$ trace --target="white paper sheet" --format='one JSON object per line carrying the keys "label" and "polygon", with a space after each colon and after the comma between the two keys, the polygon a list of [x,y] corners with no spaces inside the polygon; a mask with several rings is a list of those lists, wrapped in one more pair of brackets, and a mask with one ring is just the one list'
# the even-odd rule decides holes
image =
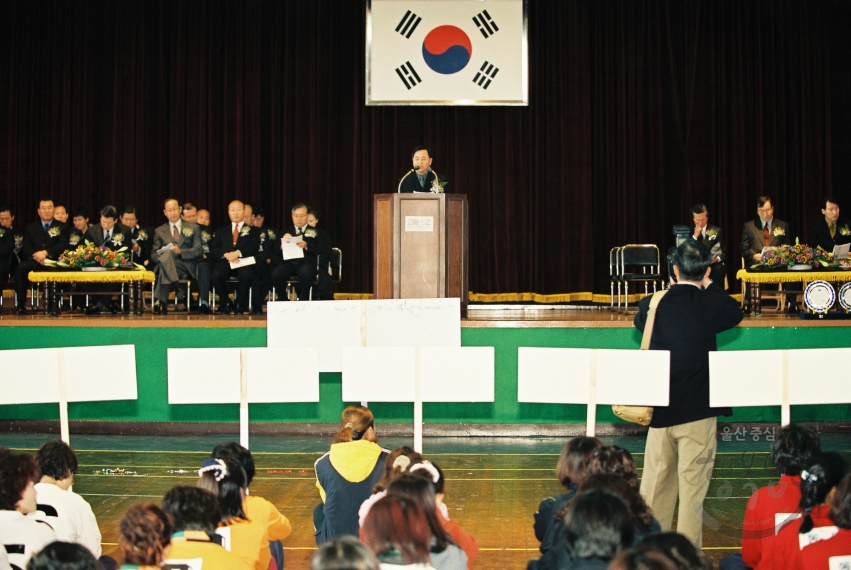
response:
{"label": "white paper sheet", "polygon": [[292,236],[290,237],[285,237],[281,238],[281,243],[283,258],[285,260],[297,259],[304,258],[304,250],[296,245],[298,243],[303,241],[302,236]]}
{"label": "white paper sheet", "polygon": [[245,258],[240,258],[236,261],[230,262],[231,269],[236,269],[256,264],[255,256],[250,256]]}

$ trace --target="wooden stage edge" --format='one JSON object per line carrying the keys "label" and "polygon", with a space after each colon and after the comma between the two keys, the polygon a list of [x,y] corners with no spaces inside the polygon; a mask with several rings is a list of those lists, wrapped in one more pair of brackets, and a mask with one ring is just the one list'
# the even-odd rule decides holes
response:
{"label": "wooden stage edge", "polygon": [[[238,422],[153,422],[72,420],[68,423],[71,434],[191,436],[239,434]],[[483,437],[530,438],[572,437],[586,434],[585,423],[534,424],[516,424],[494,423],[490,424],[454,423],[426,423],[423,427],[425,437]],[[259,435],[301,437],[332,437],[339,431],[339,423],[303,423],[259,422],[249,424],[250,435]],[[44,433],[48,434],[59,433],[59,420],[0,420],[0,433]],[[597,423],[596,436],[645,436],[648,429],[637,424],[615,423]],[[851,433],[851,422],[834,422],[799,422],[815,429],[820,433]],[[381,435],[389,437],[413,437],[413,427],[411,423],[381,423]],[[778,427],[778,422],[719,422],[718,433],[724,428],[734,431],[739,427],[764,429]]]}
{"label": "wooden stage edge", "polygon": [[[461,320],[461,328],[632,328],[635,312],[632,308],[628,313],[611,310],[607,307],[589,306],[543,305],[538,304],[520,305],[498,305],[470,304],[467,317]],[[127,314],[87,316],[78,312],[64,313],[57,317],[46,316],[36,312],[23,316],[14,315],[8,308],[0,314],[0,327],[23,327],[28,326],[45,327],[161,327],[212,328],[266,328],[266,316],[229,316],[170,313],[164,317],[147,312],[140,316],[131,316]],[[851,327],[851,320],[800,319],[797,313],[776,313],[768,311],[759,316],[752,316],[747,312],[740,326],[745,327]]]}

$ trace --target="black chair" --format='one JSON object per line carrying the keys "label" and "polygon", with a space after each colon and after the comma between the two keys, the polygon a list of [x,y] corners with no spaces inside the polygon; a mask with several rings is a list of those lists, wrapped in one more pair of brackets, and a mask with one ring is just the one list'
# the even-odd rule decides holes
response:
{"label": "black chair", "polygon": [[664,283],[664,277],[660,270],[660,253],[658,247],[654,244],[630,244],[622,247],[620,251],[620,271],[619,280],[623,284],[625,300],[624,305],[624,311],[628,310],[629,294],[628,290],[630,282],[644,282],[645,296],[650,294],[648,284],[653,283],[653,293],[657,292],[657,283]]}
{"label": "black chair", "polygon": [[617,310],[620,310],[621,302],[621,291],[620,272],[619,259],[621,247],[615,247],[610,250],[609,270],[610,274],[610,310],[615,310],[614,302],[615,288],[617,286],[617,298],[618,302],[617,306]]}

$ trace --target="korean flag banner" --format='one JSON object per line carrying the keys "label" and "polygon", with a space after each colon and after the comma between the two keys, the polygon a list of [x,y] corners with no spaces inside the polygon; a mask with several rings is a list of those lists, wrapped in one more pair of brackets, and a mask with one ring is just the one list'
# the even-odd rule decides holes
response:
{"label": "korean flag banner", "polygon": [[528,105],[528,76],[526,0],[367,0],[366,60],[366,105]]}

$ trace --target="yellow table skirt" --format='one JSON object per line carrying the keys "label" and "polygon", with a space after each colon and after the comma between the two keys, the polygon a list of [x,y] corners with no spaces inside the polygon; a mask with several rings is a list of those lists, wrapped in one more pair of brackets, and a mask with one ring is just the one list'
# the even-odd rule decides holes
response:
{"label": "yellow table skirt", "polygon": [[838,271],[795,271],[791,270],[776,272],[749,272],[744,269],[740,269],[737,273],[736,278],[741,280],[746,283],[774,283],[797,282],[809,282],[820,280],[835,282],[846,282],[851,281],[851,271],[840,270]]}
{"label": "yellow table skirt", "polygon": [[63,283],[124,283],[134,281],[140,281],[152,284],[155,280],[155,274],[150,271],[126,270],[102,271],[88,272],[72,270],[61,270],[57,271],[42,271],[29,273],[29,280],[34,283],[48,282]]}

